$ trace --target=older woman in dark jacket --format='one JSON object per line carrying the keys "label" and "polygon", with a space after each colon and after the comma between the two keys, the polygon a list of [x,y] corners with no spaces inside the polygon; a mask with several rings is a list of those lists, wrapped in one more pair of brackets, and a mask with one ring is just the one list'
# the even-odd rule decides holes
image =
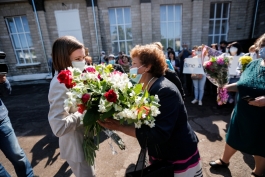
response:
{"label": "older woman in dark jacket", "polygon": [[198,140],[194,132],[187,121],[187,112],[179,91],[175,85],[164,77],[165,70],[167,68],[163,52],[153,45],[146,45],[142,46],[137,46],[133,48],[131,52],[132,62],[132,68],[138,68],[138,74],[142,76],[139,82],[145,84],[143,89],[147,89],[151,95],[158,95],[160,107],[159,108],[161,114],[155,118],[155,127],[151,128],[147,126],[143,125],[139,128],[137,128],[133,125],[121,125],[117,120],[109,119],[103,122],[98,122],[104,127],[117,130],[131,136],[136,137],[139,143],[142,148],[148,147],[148,152],[151,163],[161,160],[164,160],[174,164],[174,169],[175,177],[179,177],[202,176],[200,157],[197,146]]}

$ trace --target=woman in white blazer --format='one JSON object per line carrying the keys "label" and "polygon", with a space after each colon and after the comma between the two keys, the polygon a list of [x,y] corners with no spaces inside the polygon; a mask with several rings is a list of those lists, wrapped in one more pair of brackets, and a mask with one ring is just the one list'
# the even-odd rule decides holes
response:
{"label": "woman in white blazer", "polygon": [[94,176],[94,167],[89,165],[85,160],[83,151],[82,147],[84,131],[82,124],[80,124],[80,118],[81,114],[76,110],[78,109],[72,107],[69,111],[64,110],[64,101],[67,97],[66,93],[68,90],[64,84],[60,84],[57,78],[58,73],[63,70],[70,66],[77,67],[83,69],[85,65],[85,50],[83,44],[78,41],[75,37],[69,36],[65,36],[59,38],[54,42],[52,50],[52,54],[53,66],[55,70],[55,75],[51,81],[50,86],[48,98],[50,106],[48,117],[51,128],[53,132],[59,139],[60,154],[62,159],[66,159],[76,177],[90,177]]}

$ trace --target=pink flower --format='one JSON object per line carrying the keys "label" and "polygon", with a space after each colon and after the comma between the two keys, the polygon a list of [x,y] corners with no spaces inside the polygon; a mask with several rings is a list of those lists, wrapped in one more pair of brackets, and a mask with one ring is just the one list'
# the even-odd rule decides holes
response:
{"label": "pink flower", "polygon": [[208,68],[210,68],[212,66],[212,62],[208,61],[208,63],[207,61],[205,67]]}
{"label": "pink flower", "polygon": [[217,60],[217,64],[222,65],[224,64],[224,59],[222,58],[218,58]]}
{"label": "pink flower", "polygon": [[95,73],[96,71],[93,67],[89,67],[85,69],[87,72]]}
{"label": "pink flower", "polygon": [[115,71],[111,73],[121,75],[124,74],[118,71]]}

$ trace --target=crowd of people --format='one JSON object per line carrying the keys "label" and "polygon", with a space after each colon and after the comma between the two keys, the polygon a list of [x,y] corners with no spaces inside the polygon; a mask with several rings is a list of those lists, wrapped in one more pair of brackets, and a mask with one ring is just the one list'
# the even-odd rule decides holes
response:
{"label": "crowd of people", "polygon": [[[198,103],[201,107],[205,86],[207,81],[205,73],[195,77],[191,74],[183,74],[183,65],[186,58],[201,58],[202,62],[208,60],[210,56],[202,56],[204,45],[193,47],[191,51],[184,42],[181,51],[175,51],[168,46],[166,55],[163,51],[163,45],[159,42],[145,45],[137,45],[131,50],[130,57],[120,52],[117,58],[112,54],[107,55],[102,50],[99,63],[113,64],[114,70],[124,73],[130,73],[131,69],[137,69],[137,83],[143,83],[143,89],[148,91],[152,95],[158,95],[161,113],[156,118],[156,124],[154,128],[146,126],[137,129],[132,125],[122,124],[111,118],[97,122],[102,126],[111,130],[117,130],[136,138],[142,148],[148,148],[148,152],[150,163],[154,164],[162,160],[174,165],[174,177],[202,177],[202,171],[198,146],[198,138],[189,123],[184,100],[185,94],[182,85],[186,87],[187,95],[192,95],[192,89],[194,93],[193,104]],[[244,72],[240,72],[241,68],[239,63],[235,75],[230,75],[230,83],[224,87],[230,92],[237,92],[236,96],[231,93],[230,102],[236,102],[228,130],[224,152],[222,157],[209,163],[212,168],[228,167],[230,159],[237,150],[253,155],[255,160],[255,167],[251,173],[251,177],[262,177],[265,171],[265,131],[264,127],[265,123],[265,33],[249,49],[249,53],[244,54],[238,42],[227,43],[226,41],[221,41],[219,47],[216,43],[211,45],[212,49],[220,51],[222,55],[237,56],[249,55],[254,59],[247,67]],[[85,161],[82,146],[84,131],[81,119],[81,114],[72,106],[67,112],[63,107],[68,89],[57,81],[58,73],[70,66],[82,69],[87,65],[94,65],[87,48],[75,38],[71,36],[65,36],[57,39],[54,43],[52,49],[52,62],[55,73],[51,82],[48,96],[50,107],[48,118],[53,133],[59,138],[60,156],[67,161],[76,177],[90,177],[95,176],[95,167]],[[7,110],[0,99],[0,109],[6,110],[0,112],[0,148],[13,164],[18,176],[33,176],[33,171],[24,153],[20,148],[9,120]],[[0,95],[4,96],[10,94],[11,88],[6,76],[0,76]],[[9,176],[0,163],[0,177]],[[15,142],[16,149],[12,149]],[[242,99],[248,96],[248,100]]]}

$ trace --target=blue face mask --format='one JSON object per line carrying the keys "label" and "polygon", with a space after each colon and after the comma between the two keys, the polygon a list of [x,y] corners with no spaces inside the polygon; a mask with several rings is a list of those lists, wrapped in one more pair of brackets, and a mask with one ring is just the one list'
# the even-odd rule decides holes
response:
{"label": "blue face mask", "polygon": [[265,59],[265,47],[264,47],[262,48],[261,48],[259,52],[259,56],[263,59]]}
{"label": "blue face mask", "polygon": [[115,64],[115,61],[114,60],[110,60],[109,63],[110,64]]}
{"label": "blue face mask", "polygon": [[131,68],[130,71],[130,79],[137,84],[138,84],[142,77],[142,75],[145,73],[141,74],[138,74],[138,69],[142,67],[143,65],[138,68]]}

